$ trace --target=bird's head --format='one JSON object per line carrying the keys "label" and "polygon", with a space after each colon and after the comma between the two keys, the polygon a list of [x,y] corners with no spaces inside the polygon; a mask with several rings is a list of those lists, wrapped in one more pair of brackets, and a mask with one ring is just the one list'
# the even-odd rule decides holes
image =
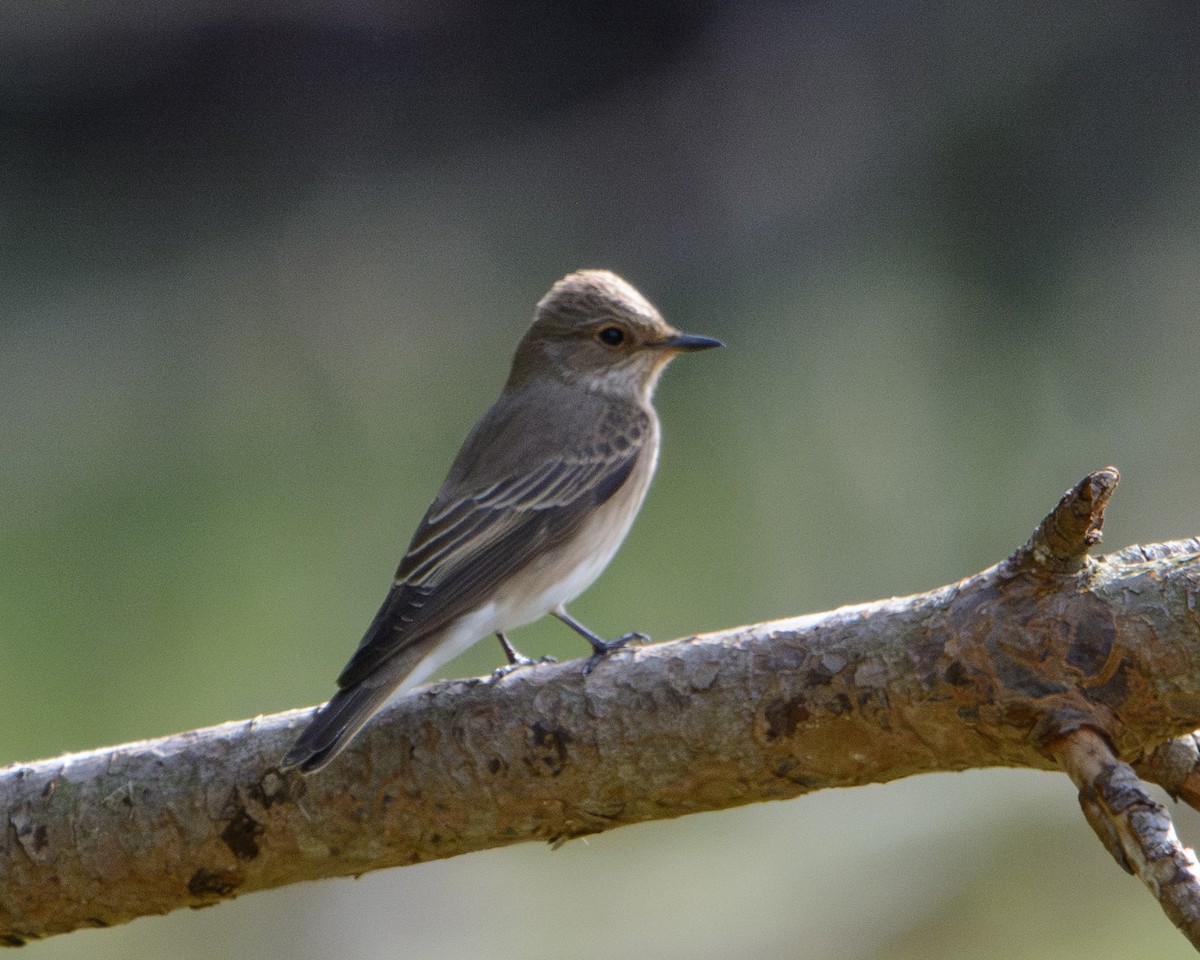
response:
{"label": "bird's head", "polygon": [[654,306],[631,285],[608,270],[585,270],[570,274],[556,283],[537,305],[534,321],[517,349],[506,390],[518,389],[538,377],[550,377],[578,384],[590,389],[648,399],[667,363],[677,354],[722,346],[718,339],[683,333],[666,322]]}

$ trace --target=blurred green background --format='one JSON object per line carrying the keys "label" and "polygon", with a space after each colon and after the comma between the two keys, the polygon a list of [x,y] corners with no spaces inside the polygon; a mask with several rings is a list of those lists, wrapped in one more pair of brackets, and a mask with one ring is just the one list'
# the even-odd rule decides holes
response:
{"label": "blurred green background", "polygon": [[[666,435],[659,477],[625,549],[573,611],[606,634],[641,628],[659,639],[930,588],[974,572],[1006,555],[1084,472],[1113,462],[1124,474],[1105,530],[1108,549],[1200,531],[1200,268],[1200,6],[1180,2],[532,2],[283,3],[47,4],[6,3],[0,56],[0,764],[130,740],[321,701],[372,616],[406,542],[469,426],[495,395],[536,301],[555,278],[582,265],[624,273],[680,327],[724,338],[729,349],[675,364],[658,391]],[[1087,958],[1194,955],[1137,882],[1118,871],[1086,827],[1064,776],[999,770],[919,778],[619,831],[551,850],[529,846],[246,897],[231,904],[30,945],[33,960],[68,958],[582,957]],[[582,644],[553,622],[515,636],[527,654],[583,655]],[[490,671],[500,659],[491,640],[443,669],[445,677]],[[1200,817],[1177,809],[1184,839],[1200,839]]]}

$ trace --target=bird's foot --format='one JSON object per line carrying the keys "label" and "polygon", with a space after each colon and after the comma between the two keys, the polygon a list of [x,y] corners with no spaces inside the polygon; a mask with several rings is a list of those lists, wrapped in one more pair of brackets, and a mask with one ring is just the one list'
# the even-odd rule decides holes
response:
{"label": "bird's foot", "polygon": [[634,630],[612,640],[605,640],[591,633],[583,634],[593,648],[594,656],[603,656],[623,647],[631,642],[648,643],[651,639],[648,635]]}
{"label": "bird's foot", "polygon": [[613,640],[605,640],[591,636],[587,637],[593,648],[593,654],[585,663],[583,670],[585,676],[591,673],[595,666],[614,651],[622,648],[631,642],[646,643],[650,642],[650,637],[642,632],[634,631],[625,634]]}
{"label": "bird's foot", "polygon": [[508,663],[495,669],[490,676],[490,682],[496,682],[517,671],[529,667],[534,667],[540,665],[557,663],[556,658],[549,656],[543,656],[539,658],[531,658],[517,653],[515,658]]}

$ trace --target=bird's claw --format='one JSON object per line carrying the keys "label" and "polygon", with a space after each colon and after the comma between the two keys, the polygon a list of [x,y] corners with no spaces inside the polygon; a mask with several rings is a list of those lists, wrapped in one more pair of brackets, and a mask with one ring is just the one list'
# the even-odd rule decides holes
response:
{"label": "bird's claw", "polygon": [[517,659],[493,670],[489,682],[497,682],[510,674],[527,667],[535,667],[539,665],[557,663],[556,658],[549,656],[543,656],[539,658],[531,658],[520,654]]}
{"label": "bird's claw", "polygon": [[636,641],[642,643],[650,642],[650,636],[635,630],[610,641],[592,641],[593,653],[585,663],[583,670],[585,676],[589,675],[596,666],[611,653],[622,648],[631,642]]}

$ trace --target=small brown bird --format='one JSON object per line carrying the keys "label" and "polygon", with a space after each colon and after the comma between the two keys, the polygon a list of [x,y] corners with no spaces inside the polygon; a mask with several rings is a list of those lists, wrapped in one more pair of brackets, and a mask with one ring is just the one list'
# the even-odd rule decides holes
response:
{"label": "small brown bird", "polygon": [[492,632],[498,636],[510,664],[528,663],[510,644],[504,632],[551,613],[589,640],[596,659],[640,634],[605,641],[569,615],[564,605],[582,593],[608,565],[633,523],[654,473],[659,451],[659,421],[650,401],[660,374],[676,354],[722,346],[716,339],[678,332],[627,282],[607,271],[584,270],[559,280],[538,304],[532,326],[519,344],[503,393],[471,431],[401,561],[391,589],[355,653],[338,678],[339,691],[319,711],[283,761],[309,774],[328,764],[393,694],[417,684],[438,666]]}

